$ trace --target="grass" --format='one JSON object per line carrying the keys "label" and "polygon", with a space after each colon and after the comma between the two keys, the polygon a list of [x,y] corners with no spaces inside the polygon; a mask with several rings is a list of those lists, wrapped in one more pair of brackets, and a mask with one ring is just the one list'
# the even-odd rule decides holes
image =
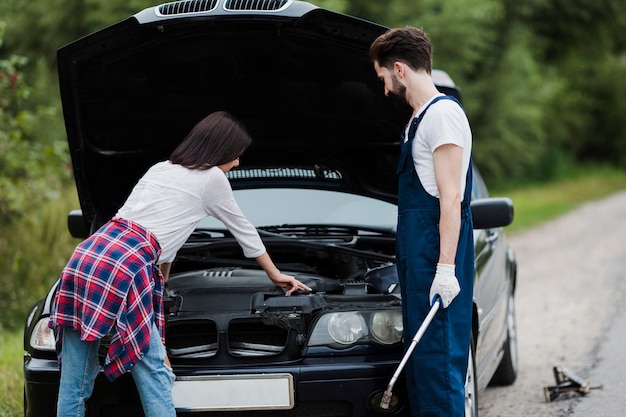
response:
{"label": "grass", "polygon": [[31,307],[50,287],[67,261],[78,241],[70,236],[67,229],[67,215],[70,210],[78,207],[76,193],[72,188],[61,196],[38,207],[24,217],[23,221],[0,230],[0,270],[4,271],[0,276],[0,298],[3,302],[3,312],[0,316],[0,331],[22,329],[24,318]]}
{"label": "grass", "polygon": [[0,417],[12,417],[23,416],[23,389],[22,366],[23,346],[22,339],[23,333],[20,331],[4,332],[0,338]]}
{"label": "grass", "polygon": [[66,225],[68,210],[78,207],[76,192],[72,189],[54,201],[36,208],[26,221],[13,226],[8,230],[4,229],[0,235],[0,270],[4,271],[0,276],[0,299],[3,300],[0,318],[0,417],[10,417],[23,416],[23,376],[22,372],[23,356],[23,324],[30,307],[47,292],[66,262],[78,240],[70,237]]}
{"label": "grass", "polygon": [[577,172],[566,179],[534,185],[491,191],[492,196],[507,196],[513,201],[515,212],[514,222],[506,228],[508,234],[534,227],[568,212],[585,202],[599,199],[621,190],[626,190],[626,172],[613,169],[593,169],[589,168]]}
{"label": "grass", "polygon": [[[563,180],[540,184],[491,191],[492,196],[507,196],[513,200],[515,207],[515,222],[507,228],[507,232],[511,233],[539,225],[571,210],[582,203],[604,197],[621,190],[626,190],[626,172],[609,169],[583,169]],[[51,271],[60,271],[62,259],[68,257],[76,241],[67,237],[65,217],[69,209],[77,207],[74,194],[70,193],[44,210],[31,226],[38,230],[28,230],[26,224],[23,230],[17,232],[12,243],[17,242],[23,246],[14,253],[11,267],[34,268],[38,262],[25,263],[25,256],[19,253],[31,253],[30,259],[47,259],[53,264],[46,269],[36,270],[35,274],[50,274],[41,278],[41,282],[30,282],[26,287],[30,293],[29,298],[36,299],[44,294],[53,279]],[[0,417],[14,417],[23,415],[22,331],[2,329],[0,325]],[[15,320],[23,321],[26,313],[16,315]],[[30,269],[21,274],[34,274]],[[33,278],[24,277],[27,282]]]}

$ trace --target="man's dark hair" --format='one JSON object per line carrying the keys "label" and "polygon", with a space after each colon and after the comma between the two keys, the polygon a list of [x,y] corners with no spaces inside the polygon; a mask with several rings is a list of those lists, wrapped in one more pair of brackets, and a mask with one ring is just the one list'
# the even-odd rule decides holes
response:
{"label": "man's dark hair", "polygon": [[244,126],[230,114],[221,110],[210,114],[196,124],[170,156],[171,163],[178,164],[190,169],[206,169],[235,160],[247,149],[251,142],[251,138]]}
{"label": "man's dark hair", "polygon": [[377,62],[380,67],[392,69],[394,62],[402,62],[408,65],[412,70],[424,70],[430,75],[432,68],[432,46],[428,35],[421,29],[413,27],[407,27],[403,28],[391,29],[378,37],[370,46],[370,58],[373,62]]}

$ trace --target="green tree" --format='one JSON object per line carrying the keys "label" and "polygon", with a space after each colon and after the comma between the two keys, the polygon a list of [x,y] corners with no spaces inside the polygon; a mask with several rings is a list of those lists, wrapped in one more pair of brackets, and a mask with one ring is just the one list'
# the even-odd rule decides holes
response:
{"label": "green tree", "polygon": [[626,87],[623,81],[626,76],[626,4],[619,0],[575,0],[571,1],[551,0],[546,2],[540,2],[525,22],[535,31],[539,57],[562,78],[564,86],[560,93],[546,109],[549,118],[559,122],[550,128],[577,161],[609,162],[626,168],[626,123],[622,120],[626,110]]}
{"label": "green tree", "polygon": [[5,16],[10,16],[7,22],[6,44],[15,53],[29,57],[33,62],[42,57],[53,69],[56,63],[56,51],[63,46],[92,32],[126,18],[147,7],[154,5],[155,1],[145,0],[75,0],[71,1],[61,0],[34,0],[30,1],[14,0],[2,0],[9,2],[4,7]]}
{"label": "green tree", "polygon": [[[32,88],[27,84],[25,76],[21,70],[28,62],[26,58],[13,54],[6,57],[0,57],[0,270],[4,271],[0,278],[0,299],[4,300],[5,313],[0,320],[0,330],[5,328],[14,329],[21,325],[27,309],[48,287],[54,274],[58,273],[62,239],[56,234],[48,233],[51,222],[45,222],[48,216],[43,208],[60,194],[64,183],[69,183],[70,175],[66,145],[58,126],[59,115],[52,108],[32,103]],[[0,48],[2,43],[2,32],[5,26],[0,22]],[[45,262],[33,262],[33,259],[46,260]],[[64,226],[64,221],[56,224]]]}
{"label": "green tree", "polygon": [[347,12],[363,13],[362,17],[394,27],[409,25],[422,27],[429,33],[434,45],[434,66],[447,71],[462,88],[465,104],[475,136],[474,155],[491,185],[514,181],[545,180],[561,174],[571,165],[581,161],[611,162],[625,166],[626,130],[622,117],[626,109],[623,79],[626,74],[625,36],[626,4],[620,0],[483,0],[418,0],[410,2],[391,0],[383,4],[361,0],[345,0]]}
{"label": "green tree", "polygon": [[[69,178],[68,170],[59,167],[66,167],[68,155],[60,138],[38,141],[34,133],[45,129],[40,126],[51,117],[50,109],[39,107],[33,111],[28,109],[27,102],[30,96],[31,89],[26,83],[20,69],[28,63],[26,58],[11,54],[8,58],[0,59],[0,224],[7,224],[15,222],[27,208],[35,206],[43,199],[50,197],[53,192],[58,189],[61,182]],[[0,24],[0,47],[2,40],[2,31],[4,25]]]}

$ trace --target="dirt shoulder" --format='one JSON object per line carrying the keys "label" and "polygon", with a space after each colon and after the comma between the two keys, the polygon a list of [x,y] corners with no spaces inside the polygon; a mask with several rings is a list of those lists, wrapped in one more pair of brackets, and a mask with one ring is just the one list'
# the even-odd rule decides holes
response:
{"label": "dirt shoulder", "polygon": [[543,386],[555,384],[552,368],[557,365],[566,367],[577,375],[588,378],[599,359],[598,354],[603,336],[608,330],[618,303],[626,293],[626,190],[604,199],[587,203],[570,213],[534,229],[517,234],[508,238],[518,257],[518,280],[516,296],[520,371],[516,383],[510,387],[488,388],[479,398],[479,412],[481,417],[567,416],[572,414],[578,403],[589,398],[578,396],[548,403],[543,396]]}

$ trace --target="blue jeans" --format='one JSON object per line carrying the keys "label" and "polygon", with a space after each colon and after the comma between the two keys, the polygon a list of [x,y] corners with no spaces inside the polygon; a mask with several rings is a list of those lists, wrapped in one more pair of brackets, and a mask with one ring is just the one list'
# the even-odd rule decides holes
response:
{"label": "blue jeans", "polygon": [[[83,417],[85,413],[85,403],[91,396],[95,381],[100,371],[98,356],[99,341],[89,342],[82,341],[78,333],[74,329],[65,328],[63,335],[61,377],[57,409],[57,417]],[[143,359],[131,368],[131,373],[140,396],[145,417],[176,417],[171,391],[175,376],[170,368],[166,366],[164,361],[166,353],[157,329],[154,324],[150,340],[150,347]]]}

